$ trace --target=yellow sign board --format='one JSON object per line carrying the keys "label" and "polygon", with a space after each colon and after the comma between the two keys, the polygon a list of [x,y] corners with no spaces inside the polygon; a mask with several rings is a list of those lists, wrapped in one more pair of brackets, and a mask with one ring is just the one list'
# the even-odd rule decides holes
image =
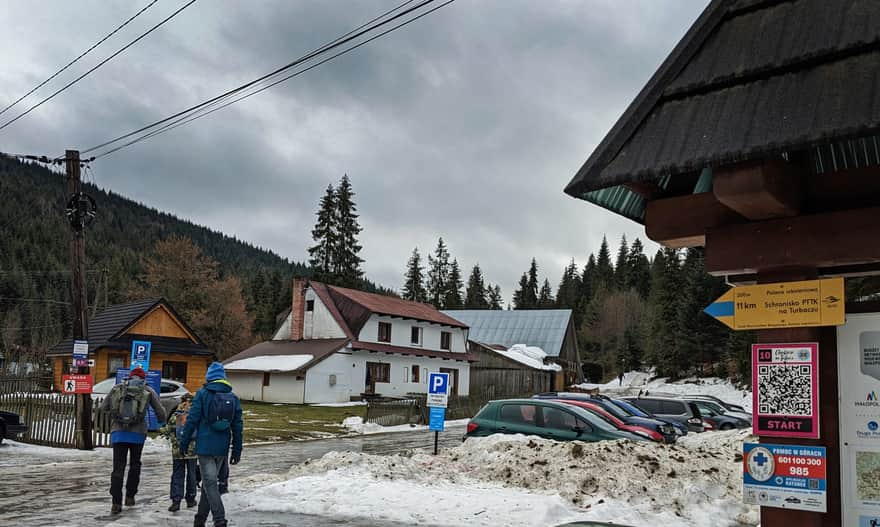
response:
{"label": "yellow sign board", "polygon": [[844,325],[845,318],[844,282],[843,277],[817,280],[753,285],[735,287],[723,295],[703,311],[735,330],[751,330],[779,328],[829,326]]}

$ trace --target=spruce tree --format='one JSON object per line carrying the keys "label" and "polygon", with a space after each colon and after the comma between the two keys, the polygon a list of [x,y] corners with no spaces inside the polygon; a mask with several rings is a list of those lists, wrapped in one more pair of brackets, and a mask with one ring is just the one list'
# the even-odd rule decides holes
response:
{"label": "spruce tree", "polygon": [[622,235],[614,269],[614,278],[616,290],[626,290],[629,280],[629,247],[627,243],[626,236]]}
{"label": "spruce tree", "polygon": [[699,367],[702,374],[704,365],[713,365],[706,373],[713,374],[715,365],[724,359],[724,343],[727,339],[727,329],[702,311],[703,309],[723,293],[726,287],[721,279],[713,277],[706,272],[704,253],[701,248],[689,248],[682,266],[682,277],[681,306],[679,310],[678,329],[680,337],[679,345],[682,354],[690,363]]}
{"label": "spruce tree", "polygon": [[599,287],[603,287],[610,290],[614,283],[614,269],[611,263],[607,240],[603,235],[603,240],[596,261],[595,277],[594,282],[591,287],[595,290]]}
{"label": "spruce tree", "polygon": [[626,288],[636,290],[643,299],[647,299],[650,292],[651,284],[651,279],[650,264],[643,251],[643,244],[637,237],[631,246],[627,259],[628,274]]}
{"label": "spruce tree", "polygon": [[682,352],[679,335],[679,312],[681,305],[681,292],[683,285],[678,251],[673,249],[663,249],[661,254],[656,257],[653,266],[655,274],[649,301],[650,317],[647,344],[650,363],[657,367],[658,375],[678,378],[685,372],[688,366],[687,359]]}
{"label": "spruce tree", "polygon": [[478,263],[473,268],[468,280],[465,297],[465,303],[464,307],[467,309],[489,309],[489,304],[487,297],[487,291],[482,272]]}
{"label": "spruce tree", "polygon": [[358,241],[358,236],[362,230],[357,220],[358,216],[351,183],[346,173],[341,180],[336,190],[336,215],[337,235],[334,253],[334,283],[344,287],[357,288],[363,285],[363,272],[361,266],[364,260],[358,256],[362,248]]}
{"label": "spruce tree", "polygon": [[332,280],[335,267],[335,260],[337,243],[336,198],[336,193],[332,185],[328,185],[325,194],[320,201],[316,224],[312,231],[312,237],[315,243],[308,251],[310,255],[309,264],[313,271],[312,278],[318,281],[323,282]]}
{"label": "spruce tree", "polygon": [[576,264],[573,258],[569,265],[565,268],[557,291],[556,300],[556,306],[560,308],[572,309],[576,309],[581,295],[581,281]]}
{"label": "spruce tree", "polygon": [[541,288],[538,299],[536,308],[537,307],[540,309],[552,309],[555,305],[555,301],[553,297],[552,288],[548,279],[545,278],[545,280]]}
{"label": "spruce tree", "polygon": [[534,306],[532,305],[528,305],[526,296],[529,286],[527,273],[523,273],[518,286],[513,295],[512,304],[514,309],[528,309]]}
{"label": "spruce tree", "polygon": [[444,309],[461,309],[463,306],[462,290],[464,285],[463,282],[460,267],[457,260],[453,260],[450,270],[448,285],[443,304]]}
{"label": "spruce tree", "polygon": [[449,277],[451,269],[448,250],[441,236],[438,240],[438,243],[433,256],[429,255],[428,260],[427,286],[428,300],[436,309],[442,309],[449,286]]}
{"label": "spruce tree", "polygon": [[536,260],[534,257],[531,262],[528,274],[527,290],[524,291],[523,300],[527,308],[536,308],[538,304],[539,285],[538,280],[538,269]]}
{"label": "spruce tree", "polygon": [[426,302],[427,298],[427,292],[425,286],[424,268],[421,263],[421,256],[417,248],[414,248],[410,258],[407,263],[407,270],[405,276],[405,283],[401,293],[403,299],[419,302]]}
{"label": "spruce tree", "polygon": [[503,299],[501,291],[500,286],[496,285],[494,287],[490,286],[487,289],[488,309],[493,310],[503,310]]}

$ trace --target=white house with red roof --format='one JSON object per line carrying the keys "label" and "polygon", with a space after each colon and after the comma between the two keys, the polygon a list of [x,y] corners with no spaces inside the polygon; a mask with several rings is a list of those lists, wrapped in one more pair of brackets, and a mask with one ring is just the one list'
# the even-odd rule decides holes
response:
{"label": "white house with red roof", "polygon": [[226,360],[225,367],[237,394],[245,400],[302,404],[343,402],[373,396],[404,396],[409,393],[426,393],[428,372],[445,372],[450,374],[451,394],[469,395],[470,363],[476,359],[467,351],[468,326],[437,310],[431,305],[294,278],[291,312],[272,340],[258,344]]}

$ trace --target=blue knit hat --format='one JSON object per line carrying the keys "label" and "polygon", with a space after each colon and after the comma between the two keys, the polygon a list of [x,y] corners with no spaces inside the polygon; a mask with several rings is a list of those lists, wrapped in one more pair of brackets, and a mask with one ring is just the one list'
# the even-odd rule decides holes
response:
{"label": "blue knit hat", "polygon": [[210,382],[218,380],[226,380],[226,374],[223,365],[219,362],[213,362],[208,368],[206,376],[206,381]]}

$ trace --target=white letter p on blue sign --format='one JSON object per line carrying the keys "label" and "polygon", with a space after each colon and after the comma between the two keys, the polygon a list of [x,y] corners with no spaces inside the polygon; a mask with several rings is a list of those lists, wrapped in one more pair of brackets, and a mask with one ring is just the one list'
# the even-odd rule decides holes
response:
{"label": "white letter p on blue sign", "polygon": [[448,394],[448,383],[449,373],[443,373],[431,372],[429,375],[429,393],[434,394]]}

